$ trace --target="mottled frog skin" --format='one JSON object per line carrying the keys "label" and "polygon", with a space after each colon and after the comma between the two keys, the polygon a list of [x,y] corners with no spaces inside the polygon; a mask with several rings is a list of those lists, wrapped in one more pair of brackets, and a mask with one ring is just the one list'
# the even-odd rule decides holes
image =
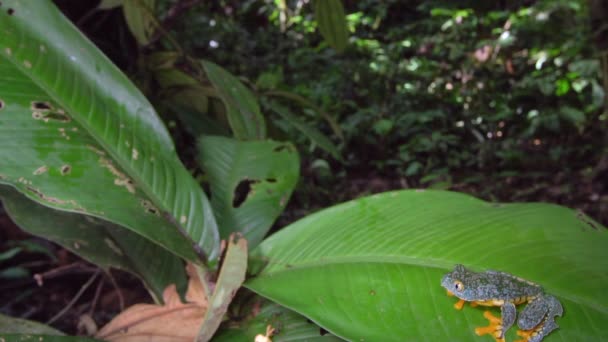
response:
{"label": "mottled frog skin", "polygon": [[561,303],[553,296],[545,294],[541,286],[526,280],[507,273],[490,270],[478,273],[468,270],[462,265],[456,265],[455,269],[442,278],[441,285],[447,290],[449,295],[454,295],[460,299],[454,306],[460,310],[465,302],[471,302],[472,306],[480,305],[485,306],[499,306],[501,310],[501,318],[494,317],[488,310],[483,314],[490,322],[489,326],[475,329],[477,335],[491,334],[497,342],[505,342],[504,336],[507,330],[514,324],[517,317],[516,305],[527,303],[526,307],[521,312],[517,320],[517,324],[520,329],[517,333],[523,338],[515,342],[538,342],[558,327],[555,321],[555,316],[562,316],[563,310]]}

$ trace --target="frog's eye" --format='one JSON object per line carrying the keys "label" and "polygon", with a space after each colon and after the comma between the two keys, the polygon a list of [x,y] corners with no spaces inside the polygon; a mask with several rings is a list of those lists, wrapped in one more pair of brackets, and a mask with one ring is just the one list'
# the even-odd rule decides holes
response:
{"label": "frog's eye", "polygon": [[464,286],[462,282],[458,281],[455,281],[454,284],[454,289],[459,292],[463,291],[464,290]]}

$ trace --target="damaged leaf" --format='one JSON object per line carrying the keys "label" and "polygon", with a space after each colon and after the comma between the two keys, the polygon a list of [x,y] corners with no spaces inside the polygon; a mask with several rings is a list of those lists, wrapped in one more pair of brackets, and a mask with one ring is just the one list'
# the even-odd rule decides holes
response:
{"label": "damaged leaf", "polygon": [[211,62],[202,60],[202,64],[209,80],[217,90],[221,99],[226,107],[226,115],[231,128],[236,138],[242,140],[254,140],[266,138],[266,125],[264,117],[261,112],[257,99],[249,89],[237,78],[221,67]]}
{"label": "damaged leaf", "polygon": [[208,306],[208,300],[203,286],[193,264],[188,264],[187,271],[190,278],[186,295],[186,303],[182,302],[175,286],[171,285],[166,288],[163,294],[164,305],[144,304],[137,304],[127,309],[117,316],[97,333],[95,337],[106,341],[127,342],[153,341],[166,342],[173,342],[194,341],[202,322]]}
{"label": "damaged leaf", "polygon": [[202,189],[180,162],[170,135],[150,103],[122,72],[73,26],[49,0],[30,1],[2,0],[2,6],[16,9],[12,15],[0,10],[0,100],[3,104],[0,120],[0,183],[10,185],[29,198],[51,208],[98,217],[129,229],[183,258],[199,263],[219,255],[219,238],[211,207]]}
{"label": "damaged leaf", "polygon": [[199,158],[202,168],[208,175],[211,193],[211,201],[220,229],[221,236],[225,238],[234,232],[240,232],[246,237],[250,246],[255,246],[262,240],[274,221],[284,209],[297,182],[299,175],[299,156],[293,144],[271,141],[240,141],[228,138],[202,136],[198,142]]}

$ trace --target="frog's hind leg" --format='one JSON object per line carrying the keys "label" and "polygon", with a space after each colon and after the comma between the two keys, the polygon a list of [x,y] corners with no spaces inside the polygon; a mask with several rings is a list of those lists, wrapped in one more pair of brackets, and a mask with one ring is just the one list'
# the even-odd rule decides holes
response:
{"label": "frog's hind leg", "polygon": [[504,336],[507,330],[512,326],[515,321],[516,315],[516,308],[514,304],[510,302],[505,302],[501,307],[501,318],[496,317],[491,314],[491,312],[487,311],[484,313],[484,317],[489,320],[490,324],[485,327],[480,327],[475,329],[476,334],[479,335],[491,334],[496,340],[500,342],[504,341]]}
{"label": "frog's hind leg", "polygon": [[515,342],[538,342],[540,341],[551,332],[559,327],[555,321],[555,316],[562,316],[563,312],[563,308],[560,302],[555,297],[548,295],[544,295],[530,302],[521,313],[518,320],[518,327],[523,330],[520,330],[516,333],[523,338]]}
{"label": "frog's hind leg", "polygon": [[538,328],[530,330],[518,330],[517,333],[518,336],[523,337],[513,342],[540,342],[546,336],[554,330],[559,327],[555,321],[548,321],[542,323]]}
{"label": "frog's hind leg", "polygon": [[544,295],[539,297],[531,300],[522,311],[519,316],[517,324],[520,329],[525,330],[531,330],[542,322],[546,315],[549,309],[548,303],[544,299]]}

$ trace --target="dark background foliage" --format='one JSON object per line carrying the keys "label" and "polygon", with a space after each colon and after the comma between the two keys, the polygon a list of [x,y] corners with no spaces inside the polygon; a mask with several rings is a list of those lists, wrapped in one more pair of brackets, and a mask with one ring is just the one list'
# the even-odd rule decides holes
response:
{"label": "dark background foliage", "polygon": [[[600,61],[601,27],[591,25],[592,4],[585,1],[501,1],[492,3],[471,1],[345,1],[348,24],[352,32],[347,50],[340,54],[329,48],[316,30],[312,7],[301,1],[289,1],[282,21],[280,8],[273,2],[261,1],[204,3],[183,14],[172,26],[174,35],[187,51],[218,62],[236,75],[244,77],[260,92],[268,89],[290,91],[309,99],[335,117],[343,133],[343,140],[334,135],[344,159],[341,163],[309,145],[304,137],[277,117],[271,121],[276,136],[297,142],[305,156],[303,167],[305,174],[291,206],[297,209],[322,207],[366,193],[405,187],[432,187],[465,191],[487,199],[503,201],[549,201],[581,209],[606,223],[606,131],[608,119],[603,111],[604,91],[602,86]],[[299,115],[331,135],[331,128],[313,111],[299,110]],[[137,70],[133,64],[125,66],[127,70]],[[137,60],[131,55],[124,60]]]}

